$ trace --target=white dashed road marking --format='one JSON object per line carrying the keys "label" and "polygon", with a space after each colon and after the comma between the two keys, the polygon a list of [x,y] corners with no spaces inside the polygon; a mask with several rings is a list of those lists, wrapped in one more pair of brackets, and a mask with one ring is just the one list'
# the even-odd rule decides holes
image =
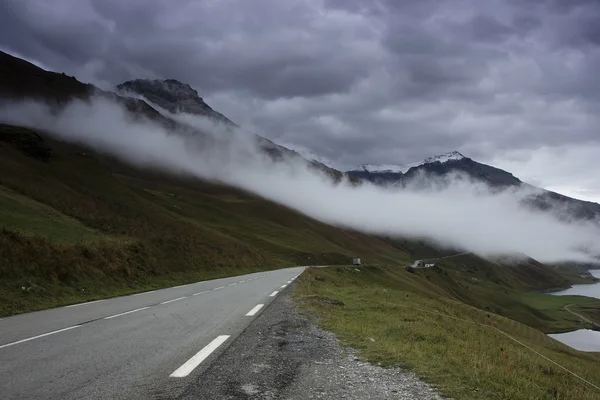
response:
{"label": "white dashed road marking", "polygon": [[170,375],[170,377],[186,377],[201,363],[213,352],[231,336],[228,335],[220,335],[191,358],[179,368]]}
{"label": "white dashed road marking", "polygon": [[278,291],[273,291],[275,292],[271,293],[269,297],[273,297],[277,295],[278,293]]}
{"label": "white dashed road marking", "polygon": [[247,316],[253,316],[265,305],[263,304],[259,304],[256,306],[245,315]]}
{"label": "white dashed road marking", "polygon": [[174,302],[180,300],[187,298],[185,297],[186,296],[182,297],[166,301],[159,303],[162,304],[166,304]]}
{"label": "white dashed road marking", "polygon": [[82,325],[75,325],[73,326],[53,331],[43,334],[24,339],[10,343],[2,345],[0,345],[0,349],[11,346],[26,342],[44,337],[69,330],[80,327]]}
{"label": "white dashed road marking", "polygon": [[287,285],[287,284],[285,284],[280,287],[283,289],[288,286]]}
{"label": "white dashed road marking", "polygon": [[195,296],[203,294],[209,292],[207,291],[204,291],[200,292],[192,294],[192,296]]}

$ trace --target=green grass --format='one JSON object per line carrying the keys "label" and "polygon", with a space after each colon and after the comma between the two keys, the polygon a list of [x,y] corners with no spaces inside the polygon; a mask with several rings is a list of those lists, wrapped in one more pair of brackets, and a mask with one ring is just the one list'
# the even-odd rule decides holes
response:
{"label": "green grass", "polygon": [[4,228],[28,234],[32,234],[44,236],[60,243],[71,243],[97,241],[108,237],[84,225],[76,219],[71,218],[44,204],[28,198],[0,185],[0,219]]}
{"label": "green grass", "polygon": [[[522,293],[519,297],[521,301],[538,310],[552,317],[554,321],[570,321],[565,331],[571,331],[574,323],[582,328],[592,329],[592,325],[584,321],[580,324],[576,321],[582,319],[568,311],[567,307],[572,311],[581,315],[600,326],[600,301],[599,299],[582,296],[556,296],[548,294],[530,293]],[[559,332],[561,329],[553,329],[553,333]]]}
{"label": "green grass", "polygon": [[458,399],[598,399],[600,393],[545,359],[491,328],[490,324],[596,385],[600,384],[600,357],[596,354],[576,351],[550,338],[538,330],[514,320],[464,303],[455,299],[447,288],[438,286],[424,275],[407,273],[404,269],[389,267],[361,267],[358,272],[353,268],[310,269],[301,276],[295,297],[303,309],[317,316],[322,326],[336,333],[344,345],[359,349],[363,358],[371,362],[408,368],[438,387],[443,394]]}
{"label": "green grass", "polygon": [[[516,264],[503,262],[485,260],[471,255],[459,256],[438,262],[436,267],[417,271],[418,275],[434,286],[438,294],[490,312],[523,322],[534,328],[546,333],[563,332],[584,327],[591,327],[591,324],[577,324],[577,317],[562,308],[566,304],[579,304],[583,307],[600,307],[600,300],[587,298],[571,299],[567,303],[553,295],[537,293],[535,291],[553,288],[568,287],[570,282],[563,275],[552,268],[531,260],[523,260]],[[541,304],[549,301],[550,306],[546,307]],[[590,315],[590,311],[584,311],[584,315]]]}

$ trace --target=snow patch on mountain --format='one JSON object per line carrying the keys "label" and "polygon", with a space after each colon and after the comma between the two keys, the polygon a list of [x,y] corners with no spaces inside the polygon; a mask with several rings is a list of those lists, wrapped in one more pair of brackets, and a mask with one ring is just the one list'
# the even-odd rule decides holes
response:
{"label": "snow patch on mountain", "polygon": [[445,163],[449,161],[457,161],[465,158],[462,154],[456,151],[446,153],[427,158],[419,162],[401,165],[381,164],[364,164],[354,169],[353,171],[364,171],[372,173],[399,173],[404,174],[413,167],[436,162]]}

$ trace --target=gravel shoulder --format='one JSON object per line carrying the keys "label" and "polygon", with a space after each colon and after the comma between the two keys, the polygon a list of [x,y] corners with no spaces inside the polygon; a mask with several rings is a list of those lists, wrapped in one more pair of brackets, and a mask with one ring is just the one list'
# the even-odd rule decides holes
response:
{"label": "gravel shoulder", "polygon": [[334,335],[315,326],[311,321],[311,317],[299,312],[290,297],[293,287],[289,287],[267,308],[248,327],[229,347],[187,390],[179,399],[288,399],[292,400],[323,399],[441,399],[434,388],[418,379],[414,374],[396,369],[387,369],[359,361],[352,351],[342,349]]}

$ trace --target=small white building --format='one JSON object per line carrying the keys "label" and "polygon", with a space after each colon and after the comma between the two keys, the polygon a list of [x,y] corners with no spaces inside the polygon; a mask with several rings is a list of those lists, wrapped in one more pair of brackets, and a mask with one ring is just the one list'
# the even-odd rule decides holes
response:
{"label": "small white building", "polygon": [[353,265],[361,265],[361,259],[359,258],[354,258],[353,261]]}

